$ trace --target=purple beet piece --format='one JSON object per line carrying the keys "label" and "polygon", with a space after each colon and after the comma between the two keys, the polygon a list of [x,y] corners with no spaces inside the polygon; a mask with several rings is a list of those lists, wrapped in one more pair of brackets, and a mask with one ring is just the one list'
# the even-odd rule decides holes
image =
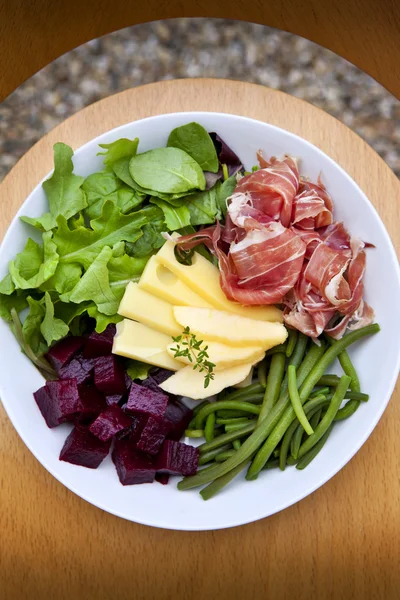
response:
{"label": "purple beet piece", "polygon": [[169,474],[163,473],[156,473],[155,478],[155,480],[163,485],[167,485],[169,481]]}
{"label": "purple beet piece", "polygon": [[167,379],[173,374],[173,372],[169,370],[161,368],[154,368],[150,373],[150,379],[154,381],[159,385],[162,383]]}
{"label": "purple beet piece", "polygon": [[74,378],[70,380],[64,380],[48,381],[45,386],[41,388],[34,393],[34,397],[39,408],[49,428],[52,428],[68,420],[72,420],[80,412],[82,408],[81,400],[79,394],[77,382]]}
{"label": "purple beet piece", "polygon": [[58,373],[60,379],[68,379],[75,378],[78,384],[82,384],[87,383],[92,379],[94,368],[94,363],[93,359],[88,359],[84,358],[82,354],[78,354],[78,355],[60,369]]}
{"label": "purple beet piece", "polygon": [[147,421],[147,417],[143,415],[136,415],[131,417],[131,424],[128,428],[123,430],[116,434],[116,439],[121,439],[124,437],[129,437],[129,438],[135,448],[137,442],[140,438],[141,433]]}
{"label": "purple beet piece", "polygon": [[139,452],[135,449],[130,439],[126,437],[121,440],[116,440],[112,455],[112,459],[115,465],[121,485],[129,485],[147,483],[153,483],[155,476],[155,471],[153,459],[147,455]]}
{"label": "purple beet piece", "polygon": [[143,414],[161,419],[164,416],[168,401],[168,395],[160,390],[158,391],[146,388],[133,382],[131,386],[126,408],[127,411],[135,413]]}
{"label": "purple beet piece", "polygon": [[81,425],[76,425],[67,438],[61,451],[59,459],[63,461],[93,469],[97,468],[108,454],[111,444],[111,440],[107,442],[103,442],[89,432],[88,428]]}
{"label": "purple beet piece", "polygon": [[110,355],[112,351],[113,341],[116,332],[116,328],[115,324],[109,324],[105,330],[101,333],[94,332],[89,336],[87,340],[84,348],[83,353],[86,358],[96,358],[102,356]]}
{"label": "purple beet piece", "polygon": [[115,394],[113,395],[109,395],[105,396],[105,399],[108,406],[117,405],[122,400],[123,396],[123,394]]}
{"label": "purple beet piece", "polygon": [[89,431],[98,438],[104,442],[109,440],[119,432],[127,428],[132,424],[132,420],[117,404],[106,408],[89,427]]}
{"label": "purple beet piece", "polygon": [[81,401],[82,405],[82,408],[80,416],[84,418],[96,417],[107,407],[106,401],[104,397],[95,386],[91,385],[79,385],[78,388]]}
{"label": "purple beet piece", "polygon": [[192,475],[196,473],[198,465],[199,449],[192,446],[179,442],[170,440],[166,440],[163,445],[159,454],[156,459],[156,470],[165,473],[178,475],[179,474],[186,476]]}
{"label": "purple beet piece", "polygon": [[193,416],[193,411],[182,402],[177,399],[175,400],[170,400],[166,409],[164,420],[169,423],[169,431],[167,435],[167,438],[172,440],[179,441],[187,428]]}
{"label": "purple beet piece", "polygon": [[149,416],[140,434],[140,436],[136,444],[137,449],[152,455],[156,455],[159,451],[165,439],[169,429],[169,425],[166,421],[157,419],[152,416]]}
{"label": "purple beet piece", "polygon": [[94,380],[96,387],[106,395],[124,394],[126,392],[125,373],[122,365],[115,355],[110,355],[109,356],[105,356],[95,359],[94,376]]}
{"label": "purple beet piece", "polygon": [[57,372],[73,358],[83,346],[86,340],[82,337],[74,337],[70,336],[61,340],[51,347],[46,356],[48,360]]}

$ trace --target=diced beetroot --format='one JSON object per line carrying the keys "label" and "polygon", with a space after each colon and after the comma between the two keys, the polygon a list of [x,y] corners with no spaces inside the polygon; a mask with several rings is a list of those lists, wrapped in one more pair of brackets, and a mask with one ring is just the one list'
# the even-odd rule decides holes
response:
{"label": "diced beetroot", "polygon": [[157,369],[152,370],[146,380],[143,381],[142,384],[145,387],[159,392],[160,390],[159,385],[171,376],[172,372],[168,370],[160,368],[155,368]]}
{"label": "diced beetroot", "polygon": [[163,485],[167,485],[169,481],[169,474],[163,473],[156,473],[155,478],[155,480]]}
{"label": "diced beetroot", "polygon": [[115,324],[109,324],[105,330],[101,333],[93,332],[89,337],[86,342],[83,353],[85,358],[96,358],[102,356],[110,355],[112,351],[113,341],[116,332],[116,328]]}
{"label": "diced beetroot", "polygon": [[170,440],[166,440],[163,445],[159,454],[156,459],[156,470],[164,473],[188,476],[196,473],[198,464],[199,451],[198,448],[179,442]]}
{"label": "diced beetroot", "polygon": [[80,416],[84,418],[96,417],[107,407],[106,401],[104,397],[95,386],[91,385],[79,385],[78,388],[81,401],[82,405],[81,415]]}
{"label": "diced beetroot", "polygon": [[86,340],[82,337],[74,337],[70,336],[61,340],[51,347],[46,356],[48,360],[57,372],[73,358],[83,346]]}
{"label": "diced beetroot", "polygon": [[68,363],[61,368],[58,373],[60,379],[68,379],[75,378],[78,384],[88,383],[92,379],[94,368],[94,363],[93,359],[85,359],[82,354],[79,354]]}
{"label": "diced beetroot", "polygon": [[116,439],[121,439],[124,437],[129,437],[129,438],[135,448],[137,442],[140,438],[141,433],[147,421],[147,417],[143,415],[137,415],[131,417],[132,421],[131,425],[126,429],[123,430],[116,434]]}
{"label": "diced beetroot", "polygon": [[109,395],[105,396],[106,403],[110,406],[119,404],[123,397],[123,394],[116,394],[112,395]]}
{"label": "diced beetroot", "polygon": [[128,437],[121,440],[116,440],[112,455],[112,459],[116,467],[119,479],[122,485],[129,485],[147,483],[153,483],[155,476],[155,470],[152,458],[145,454],[139,452],[134,448],[132,442]]}
{"label": "diced beetroot", "polygon": [[163,420],[158,420],[151,416],[149,416],[140,434],[140,436],[136,444],[137,449],[152,455],[156,455],[159,451],[169,429],[168,423]]}
{"label": "diced beetroot", "polygon": [[161,419],[165,413],[168,401],[168,395],[161,391],[157,392],[151,389],[146,388],[133,382],[130,391],[126,407],[127,411],[135,413],[143,414]]}
{"label": "diced beetroot", "polygon": [[66,439],[59,458],[63,461],[93,469],[97,468],[108,454],[112,441],[104,442],[93,436],[87,428],[77,424]]}
{"label": "diced beetroot", "polygon": [[77,382],[74,378],[70,380],[64,380],[48,381],[45,386],[41,388],[34,393],[34,397],[39,408],[49,428],[54,427],[68,420],[72,420],[81,410],[82,406],[79,394]]}
{"label": "diced beetroot", "polygon": [[130,376],[125,372],[125,383],[127,390],[129,390],[132,383],[132,380]]}
{"label": "diced beetroot", "polygon": [[106,408],[89,427],[89,431],[104,442],[109,440],[119,432],[127,428],[132,424],[132,420],[117,404]]}
{"label": "diced beetroot", "polygon": [[125,375],[124,369],[121,363],[116,356],[112,355],[105,356],[95,359],[94,376],[94,380],[96,387],[106,395],[124,394],[126,392]]}
{"label": "diced beetroot", "polygon": [[164,417],[164,420],[169,423],[169,431],[167,435],[167,438],[172,440],[179,441],[191,420],[194,412],[178,399],[173,401],[169,401]]}

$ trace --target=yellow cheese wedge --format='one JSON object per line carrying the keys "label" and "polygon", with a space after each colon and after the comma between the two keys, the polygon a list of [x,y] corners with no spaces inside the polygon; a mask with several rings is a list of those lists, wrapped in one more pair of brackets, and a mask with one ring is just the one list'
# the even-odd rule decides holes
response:
{"label": "yellow cheese wedge", "polygon": [[170,341],[170,336],[164,334],[154,330],[140,323],[125,318],[123,321],[117,324],[117,330],[113,344],[113,353],[122,356],[138,360],[153,365],[173,371],[177,371],[183,367],[183,364],[171,357],[166,350],[166,346]]}
{"label": "yellow cheese wedge", "polygon": [[[173,308],[171,304],[139,288],[138,283],[130,282],[127,287],[119,307],[118,313],[124,317],[135,320],[170,336],[176,336],[182,334],[182,327],[176,321],[173,314]],[[164,348],[172,341],[170,337]]]}
{"label": "yellow cheese wedge", "polygon": [[250,372],[246,378],[241,382],[233,386],[234,388],[241,389],[251,385],[253,376],[253,369],[254,371],[253,367],[250,371]]}
{"label": "yellow cheese wedge", "polygon": [[187,366],[180,370],[162,383],[160,386],[164,391],[174,394],[188,397],[196,400],[200,400],[209,397],[218,393],[227,387],[232,386],[246,378],[252,368],[252,364],[244,364],[219,371],[214,372],[214,379],[210,381],[209,386],[204,389],[204,371],[202,374],[197,370],[193,370],[192,366]]}
{"label": "yellow cheese wedge", "polygon": [[[244,363],[250,363],[254,364],[264,358],[265,353],[260,345],[242,347],[238,346],[235,347],[226,345],[219,342],[210,342],[205,339],[202,348],[207,347],[208,360],[216,365],[214,370],[220,370],[232,367]],[[172,357],[176,353],[172,350],[177,347],[177,343],[172,343],[167,347],[167,351]],[[188,357],[180,357],[176,359],[188,365],[193,364]],[[192,352],[196,354],[196,350]]]}
{"label": "yellow cheese wedge", "polygon": [[168,269],[157,260],[156,256],[152,256],[147,263],[138,283],[139,288],[144,290],[174,305],[181,305],[212,308],[213,306],[196,293],[180,279],[172,271]]}
{"label": "yellow cheese wedge", "polygon": [[156,256],[157,260],[175,274],[188,286],[197,294],[201,296],[214,307],[225,311],[230,312],[254,319],[265,321],[283,321],[282,311],[273,306],[259,306],[247,307],[231,301],[227,299],[220,285],[219,269],[205,258],[196,252],[194,253],[191,266],[181,264],[176,260],[174,250],[175,245],[173,241],[167,241],[158,252]]}
{"label": "yellow cheese wedge", "polygon": [[287,337],[287,330],[281,323],[262,321],[258,321],[241,316],[214,309],[198,308],[175,306],[173,309],[173,313],[176,320],[182,327],[190,327],[191,332],[205,339],[212,341],[217,341],[234,346],[245,346],[259,344],[265,351],[285,341]]}

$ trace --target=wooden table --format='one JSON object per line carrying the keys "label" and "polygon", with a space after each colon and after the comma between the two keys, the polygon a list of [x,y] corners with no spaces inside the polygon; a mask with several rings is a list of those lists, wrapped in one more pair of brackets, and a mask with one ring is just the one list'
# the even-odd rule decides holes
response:
{"label": "wooden table", "polygon": [[[195,600],[213,598],[234,600],[393,599],[400,598],[400,481],[399,454],[400,390],[397,389],[383,417],[369,440],[348,465],[328,483],[305,500],[277,515],[243,527],[213,532],[188,533],[149,528],[116,518],[88,504],[63,487],[36,461],[15,432],[4,411],[0,408],[0,599],[5,600],[118,599]],[[58,139],[77,147],[104,131],[135,119],[166,112],[196,110],[220,111],[249,116],[278,125],[304,137],[325,151],[348,171],[376,206],[396,246],[400,249],[400,184],[392,172],[370,147],[341,123],[309,104],[276,91],[254,85],[220,80],[184,80],[157,83],[118,94],[88,107],[56,128],[35,145],[19,162],[1,185],[0,235],[4,233],[15,212],[31,190],[52,167],[52,145]]]}

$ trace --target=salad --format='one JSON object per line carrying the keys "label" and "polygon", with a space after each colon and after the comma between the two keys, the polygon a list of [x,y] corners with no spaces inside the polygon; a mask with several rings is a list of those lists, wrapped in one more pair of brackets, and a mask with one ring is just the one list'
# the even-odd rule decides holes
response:
{"label": "salad", "polygon": [[[84,178],[73,172],[73,150],[61,142],[54,146],[54,173],[42,184],[48,200],[48,212],[39,217],[21,217],[34,231],[21,252],[9,264],[9,272],[0,283],[0,316],[9,322],[22,349],[48,381],[33,396],[49,428],[68,421],[74,425],[60,453],[60,460],[97,469],[110,451],[122,485],[157,482],[166,484],[170,475],[184,475],[178,490],[203,486],[202,498],[211,498],[247,467],[246,480],[254,480],[264,468],[306,467],[322,448],[335,424],[351,416],[366,399],[347,350],[350,344],[379,331],[372,308],[363,300],[363,278],[368,244],[351,236],[343,223],[335,222],[333,201],[320,179],[313,183],[299,173],[299,160],[288,155],[268,160],[258,151],[258,164],[247,172],[240,159],[216,133],[208,133],[199,123],[189,123],[171,131],[166,146],[139,153],[139,140],[120,139],[100,146],[105,168]],[[337,357],[344,373],[341,377],[325,372]],[[205,438],[198,447],[188,441]]]}

